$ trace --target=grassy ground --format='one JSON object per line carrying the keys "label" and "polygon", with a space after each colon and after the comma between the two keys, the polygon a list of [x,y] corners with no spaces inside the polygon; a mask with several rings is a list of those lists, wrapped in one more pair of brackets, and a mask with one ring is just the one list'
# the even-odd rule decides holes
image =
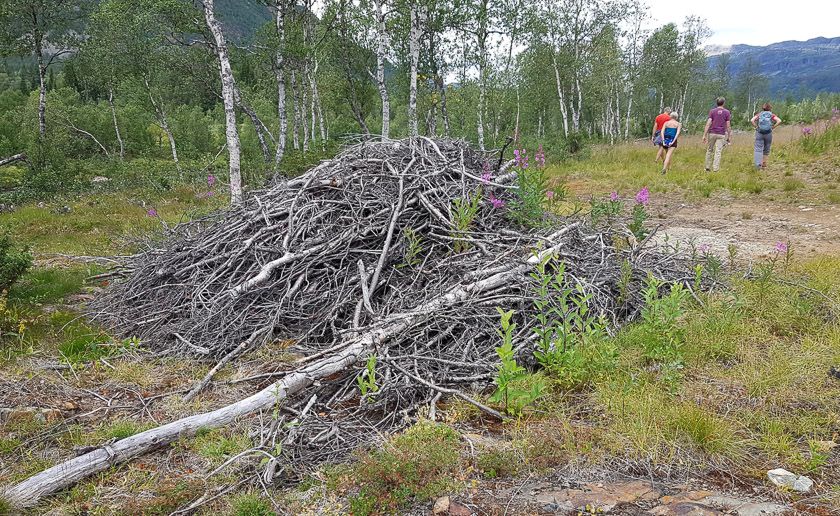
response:
{"label": "grassy ground", "polygon": [[[837,189],[839,156],[835,152],[827,156],[822,142],[812,146],[803,145],[794,126],[776,134],[768,170],[758,171],[753,164],[753,133],[735,133],[731,144],[724,149],[720,172],[704,172],[705,147],[697,135],[683,137],[673,156],[671,170],[665,175],[661,174],[661,163],[654,163],[656,149],[647,142],[614,146],[598,145],[589,150],[587,159],[567,161],[549,168],[549,173],[558,185],[565,185],[575,194],[582,197],[602,196],[614,190],[626,198],[646,185],[654,194],[663,194],[693,200],[708,198],[714,195],[739,198],[750,197],[763,200],[791,203],[810,201],[834,204],[840,203],[840,193]],[[826,140],[836,147],[838,130],[836,126],[826,138],[825,130],[818,136],[811,136],[811,141]]]}
{"label": "grassy ground", "polygon": [[[452,401],[438,408],[438,423],[424,421],[371,452],[360,451],[352,464],[320,468],[295,489],[252,490],[239,486],[239,478],[253,470],[254,460],[238,461],[208,477],[209,473],[251,445],[253,421],[243,421],[223,430],[206,433],[97,476],[48,501],[34,513],[55,509],[68,514],[167,514],[210,490],[231,488],[199,512],[247,515],[271,514],[273,503],[295,513],[398,512],[442,494],[474,489],[498,478],[543,474],[560,465],[610,469],[639,476],[691,474],[705,478],[731,478],[765,490],[765,470],[780,466],[815,478],[819,494],[801,502],[840,508],[840,381],[828,375],[829,366],[840,366],[840,258],[821,256],[786,264],[776,260],[773,272],[746,279],[735,273],[726,288],[684,303],[670,331],[678,344],[667,360],[651,359],[662,325],[640,322],[597,344],[598,365],[582,367],[572,383],[565,375],[537,374],[552,387],[517,418],[502,425],[483,420],[472,406]],[[218,378],[225,386],[210,390],[186,404],[179,395],[206,372],[212,364],[155,357],[131,340],[116,340],[79,316],[78,306],[105,284],[84,280],[102,271],[99,267],[43,260],[10,291],[0,307],[0,406],[17,408],[0,417],[0,485],[19,480],[90,446],[131,435],[153,425],[225,403],[255,390],[256,383],[239,380],[274,371],[288,358],[283,342],[254,352],[224,369]],[[594,149],[591,159],[558,165],[551,171],[581,197],[616,190],[629,195],[643,185],[680,197],[743,196],[770,203],[785,196],[830,202],[840,163],[840,152],[823,148],[812,151],[797,142],[777,147],[770,172],[753,172],[746,142],[736,139],[719,174],[707,175],[702,169],[702,150],[688,139],[678,150],[672,174],[660,176],[648,146],[632,145]],[[160,220],[147,214],[151,206],[167,224],[219,207],[224,200],[205,196],[201,184],[161,192],[138,189],[85,194],[72,201],[25,205],[12,214],[0,214],[0,225],[38,252],[104,256],[133,250],[132,238],[160,228]],[[802,182],[802,186],[787,188],[785,178]]]}

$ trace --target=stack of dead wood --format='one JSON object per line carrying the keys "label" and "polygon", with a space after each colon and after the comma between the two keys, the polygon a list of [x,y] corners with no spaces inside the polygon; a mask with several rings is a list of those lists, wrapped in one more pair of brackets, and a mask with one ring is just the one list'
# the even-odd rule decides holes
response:
{"label": "stack of dead wood", "polygon": [[[421,407],[432,412],[441,396],[460,396],[494,418],[503,416],[471,395],[491,387],[497,362],[498,307],[516,311],[519,324],[514,340],[520,356],[528,355],[533,345],[534,266],[550,254],[565,264],[565,282],[589,295],[589,310],[606,318],[614,328],[637,315],[642,307],[642,284],[649,273],[668,282],[689,280],[692,276],[688,258],[644,245],[615,245],[628,240],[619,226],[593,228],[582,219],[548,216],[536,229],[515,224],[508,213],[517,204],[516,177],[461,141],[420,139],[367,141],[350,147],[296,179],[285,180],[252,195],[241,206],[177,227],[166,242],[128,260],[126,277],[94,303],[92,316],[122,336],[138,336],[145,345],[165,354],[187,354],[214,361],[216,367],[188,393],[189,399],[210,386],[214,372],[247,350],[277,339],[294,340],[300,357],[282,376],[248,398],[208,413],[191,416],[113,443],[59,465],[6,490],[5,497],[19,506],[30,506],[44,496],[99,471],[204,428],[220,427],[239,417],[283,404],[287,410],[257,438],[256,450],[283,450],[261,473],[267,481],[300,470],[289,466],[334,459],[356,446],[409,423]],[[363,396],[358,385],[360,374],[375,392]]]}

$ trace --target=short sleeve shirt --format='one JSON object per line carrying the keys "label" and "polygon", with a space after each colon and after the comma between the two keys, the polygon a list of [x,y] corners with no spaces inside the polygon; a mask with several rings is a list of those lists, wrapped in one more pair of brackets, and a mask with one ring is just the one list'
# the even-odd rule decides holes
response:
{"label": "short sleeve shirt", "polygon": [[726,122],[731,121],[731,115],[730,111],[722,107],[715,107],[709,113],[709,117],[712,121],[709,130],[710,133],[722,135],[726,134]]}
{"label": "short sleeve shirt", "polygon": [[662,127],[666,122],[670,120],[670,115],[666,113],[662,113],[655,118],[655,130],[657,131],[661,131]]}

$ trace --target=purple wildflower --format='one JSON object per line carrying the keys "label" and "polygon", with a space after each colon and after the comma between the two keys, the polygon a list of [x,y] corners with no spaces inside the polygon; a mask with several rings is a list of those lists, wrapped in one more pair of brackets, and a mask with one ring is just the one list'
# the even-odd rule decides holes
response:
{"label": "purple wildflower", "polygon": [[502,200],[495,197],[492,192],[491,192],[489,196],[489,201],[493,208],[495,209],[499,209],[505,206],[505,202]]}
{"label": "purple wildflower", "polygon": [[804,136],[808,136],[812,134],[813,130],[811,127],[803,127],[802,130],[802,132]]}
{"label": "purple wildflower", "polygon": [[213,197],[215,194],[215,192],[211,190],[206,193],[205,196],[209,198],[209,197]]}
{"label": "purple wildflower", "polygon": [[211,174],[212,175],[208,175],[207,180],[208,186],[212,188],[215,184],[216,182],[216,178],[215,176]]}
{"label": "purple wildflower", "polygon": [[698,247],[698,251],[703,254],[709,253],[710,249],[710,244],[706,243],[703,243]]}
{"label": "purple wildflower", "polygon": [[555,192],[553,191],[547,191],[546,193],[546,197],[549,201],[553,200],[555,196]]}
{"label": "purple wildflower", "polygon": [[650,195],[648,187],[644,187],[635,195],[635,200],[638,204],[647,205],[649,201],[649,197]]}
{"label": "purple wildflower", "polygon": [[542,144],[540,144],[538,148],[537,152],[535,155],[535,161],[537,165],[541,168],[545,168],[545,154],[543,150]]}
{"label": "purple wildflower", "polygon": [[488,171],[484,171],[481,176],[481,180],[485,182],[491,182],[493,178],[491,173]]}
{"label": "purple wildflower", "polygon": [[774,248],[777,253],[786,253],[788,249],[788,245],[785,243],[780,241],[775,244]]}
{"label": "purple wildflower", "polygon": [[524,149],[514,149],[514,153],[516,165],[522,169],[527,169],[528,165],[528,160],[527,151]]}
{"label": "purple wildflower", "polygon": [[610,201],[615,202],[617,202],[619,199],[618,193],[616,191],[612,191],[609,196]]}
{"label": "purple wildflower", "polygon": [[147,212],[147,216],[152,217],[156,217],[158,216],[158,212],[157,211],[155,208],[149,208]]}

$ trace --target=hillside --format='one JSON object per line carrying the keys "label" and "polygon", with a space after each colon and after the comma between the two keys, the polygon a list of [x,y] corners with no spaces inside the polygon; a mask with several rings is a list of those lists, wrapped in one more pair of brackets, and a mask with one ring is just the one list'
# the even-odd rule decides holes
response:
{"label": "hillside", "polygon": [[788,41],[776,43],[766,46],[735,45],[731,47],[710,47],[705,50],[709,56],[710,66],[714,66],[719,55],[728,53],[731,59],[729,69],[732,76],[736,76],[751,58],[760,65],[761,72],[768,77],[770,92],[775,97],[789,96],[799,98],[812,95],[819,92],[840,92],[840,37],[835,38],[816,38],[805,41]]}
{"label": "hillside", "polygon": [[233,38],[239,40],[248,39],[256,33],[260,26],[271,20],[271,14],[268,8],[259,2],[248,0],[216,0],[216,10],[226,29]]}

